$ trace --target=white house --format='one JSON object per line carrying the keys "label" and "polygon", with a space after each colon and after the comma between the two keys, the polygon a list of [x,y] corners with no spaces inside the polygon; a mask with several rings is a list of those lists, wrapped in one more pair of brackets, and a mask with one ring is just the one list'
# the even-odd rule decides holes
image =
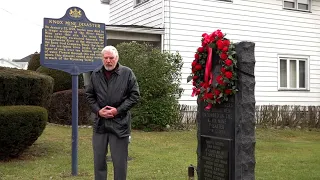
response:
{"label": "white house", "polygon": [[9,60],[5,59],[0,59],[0,67],[7,67],[11,68],[24,69],[26,70],[28,65],[27,63],[21,63],[13,62]]}
{"label": "white house", "polygon": [[180,104],[196,105],[196,98],[191,97],[192,83],[187,83],[186,79],[190,72],[191,63],[194,57],[194,53],[201,44],[201,33],[210,33],[218,29],[226,33],[228,38],[234,42],[245,41],[251,41],[255,43],[255,51],[256,63],[255,72],[256,82],[255,93],[257,105],[277,104],[282,105],[320,105],[320,0],[222,0],[110,0],[110,26],[121,25],[138,25],[157,29],[158,32],[162,30],[161,37],[161,43],[163,50],[167,50],[172,52],[179,51],[184,61],[182,86],[185,90],[180,100]]}

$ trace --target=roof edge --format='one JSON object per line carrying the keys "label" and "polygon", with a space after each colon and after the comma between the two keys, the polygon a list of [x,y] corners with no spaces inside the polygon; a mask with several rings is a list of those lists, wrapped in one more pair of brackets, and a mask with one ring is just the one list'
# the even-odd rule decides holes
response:
{"label": "roof edge", "polygon": [[110,5],[111,0],[100,0],[101,3],[105,4]]}
{"label": "roof edge", "polygon": [[153,34],[157,34],[161,35],[165,33],[165,29],[163,28],[150,27],[146,26],[132,25],[106,25],[106,31],[116,31],[129,32],[138,33]]}

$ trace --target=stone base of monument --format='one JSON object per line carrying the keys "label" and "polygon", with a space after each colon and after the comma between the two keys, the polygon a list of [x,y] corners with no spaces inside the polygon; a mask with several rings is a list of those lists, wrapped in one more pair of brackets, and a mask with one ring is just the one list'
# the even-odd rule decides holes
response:
{"label": "stone base of monument", "polygon": [[254,93],[255,87],[255,80],[254,71],[255,63],[254,50],[255,44],[251,42],[241,42],[236,44],[237,60],[238,58],[237,69],[238,78],[237,85],[238,91],[234,96],[230,97],[228,101],[214,106],[209,110],[205,110],[205,105],[202,101],[198,100],[197,122],[198,128],[198,147],[197,151],[198,157],[198,161],[197,172],[199,180],[211,180],[215,179],[220,180],[254,180],[255,178],[254,172],[255,166],[255,97]]}

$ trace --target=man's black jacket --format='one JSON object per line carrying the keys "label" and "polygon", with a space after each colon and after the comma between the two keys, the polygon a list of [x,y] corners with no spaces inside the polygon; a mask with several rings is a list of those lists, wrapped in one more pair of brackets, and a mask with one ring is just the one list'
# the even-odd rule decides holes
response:
{"label": "man's black jacket", "polygon": [[[123,66],[118,63],[118,67],[108,80],[107,79],[104,74],[104,66],[98,68],[92,72],[89,84],[86,87],[86,94],[87,100],[90,106],[92,111],[96,116],[93,128],[96,133],[103,133],[110,132],[115,134],[119,137],[129,136],[131,132],[131,115],[129,111],[135,104],[137,104],[140,97],[139,87],[135,76],[133,72],[129,67]],[[111,106],[117,108],[118,115],[113,118],[109,119],[103,118],[98,115],[99,110],[106,106]]]}

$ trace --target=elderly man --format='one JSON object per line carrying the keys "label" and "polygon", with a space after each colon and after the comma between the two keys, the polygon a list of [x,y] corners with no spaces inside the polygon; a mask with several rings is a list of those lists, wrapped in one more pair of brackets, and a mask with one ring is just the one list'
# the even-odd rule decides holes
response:
{"label": "elderly man", "polygon": [[109,143],[114,169],[114,180],[125,180],[127,175],[127,163],[129,138],[131,131],[131,116],[129,110],[138,102],[140,95],[138,84],[135,75],[131,69],[118,63],[119,57],[117,49],[112,46],[107,46],[101,51],[102,57],[103,65],[92,72],[89,83],[86,87],[86,96],[92,111],[96,116],[94,122],[94,130],[92,139],[94,156],[94,168],[95,180],[106,180],[107,178],[106,156]]}

